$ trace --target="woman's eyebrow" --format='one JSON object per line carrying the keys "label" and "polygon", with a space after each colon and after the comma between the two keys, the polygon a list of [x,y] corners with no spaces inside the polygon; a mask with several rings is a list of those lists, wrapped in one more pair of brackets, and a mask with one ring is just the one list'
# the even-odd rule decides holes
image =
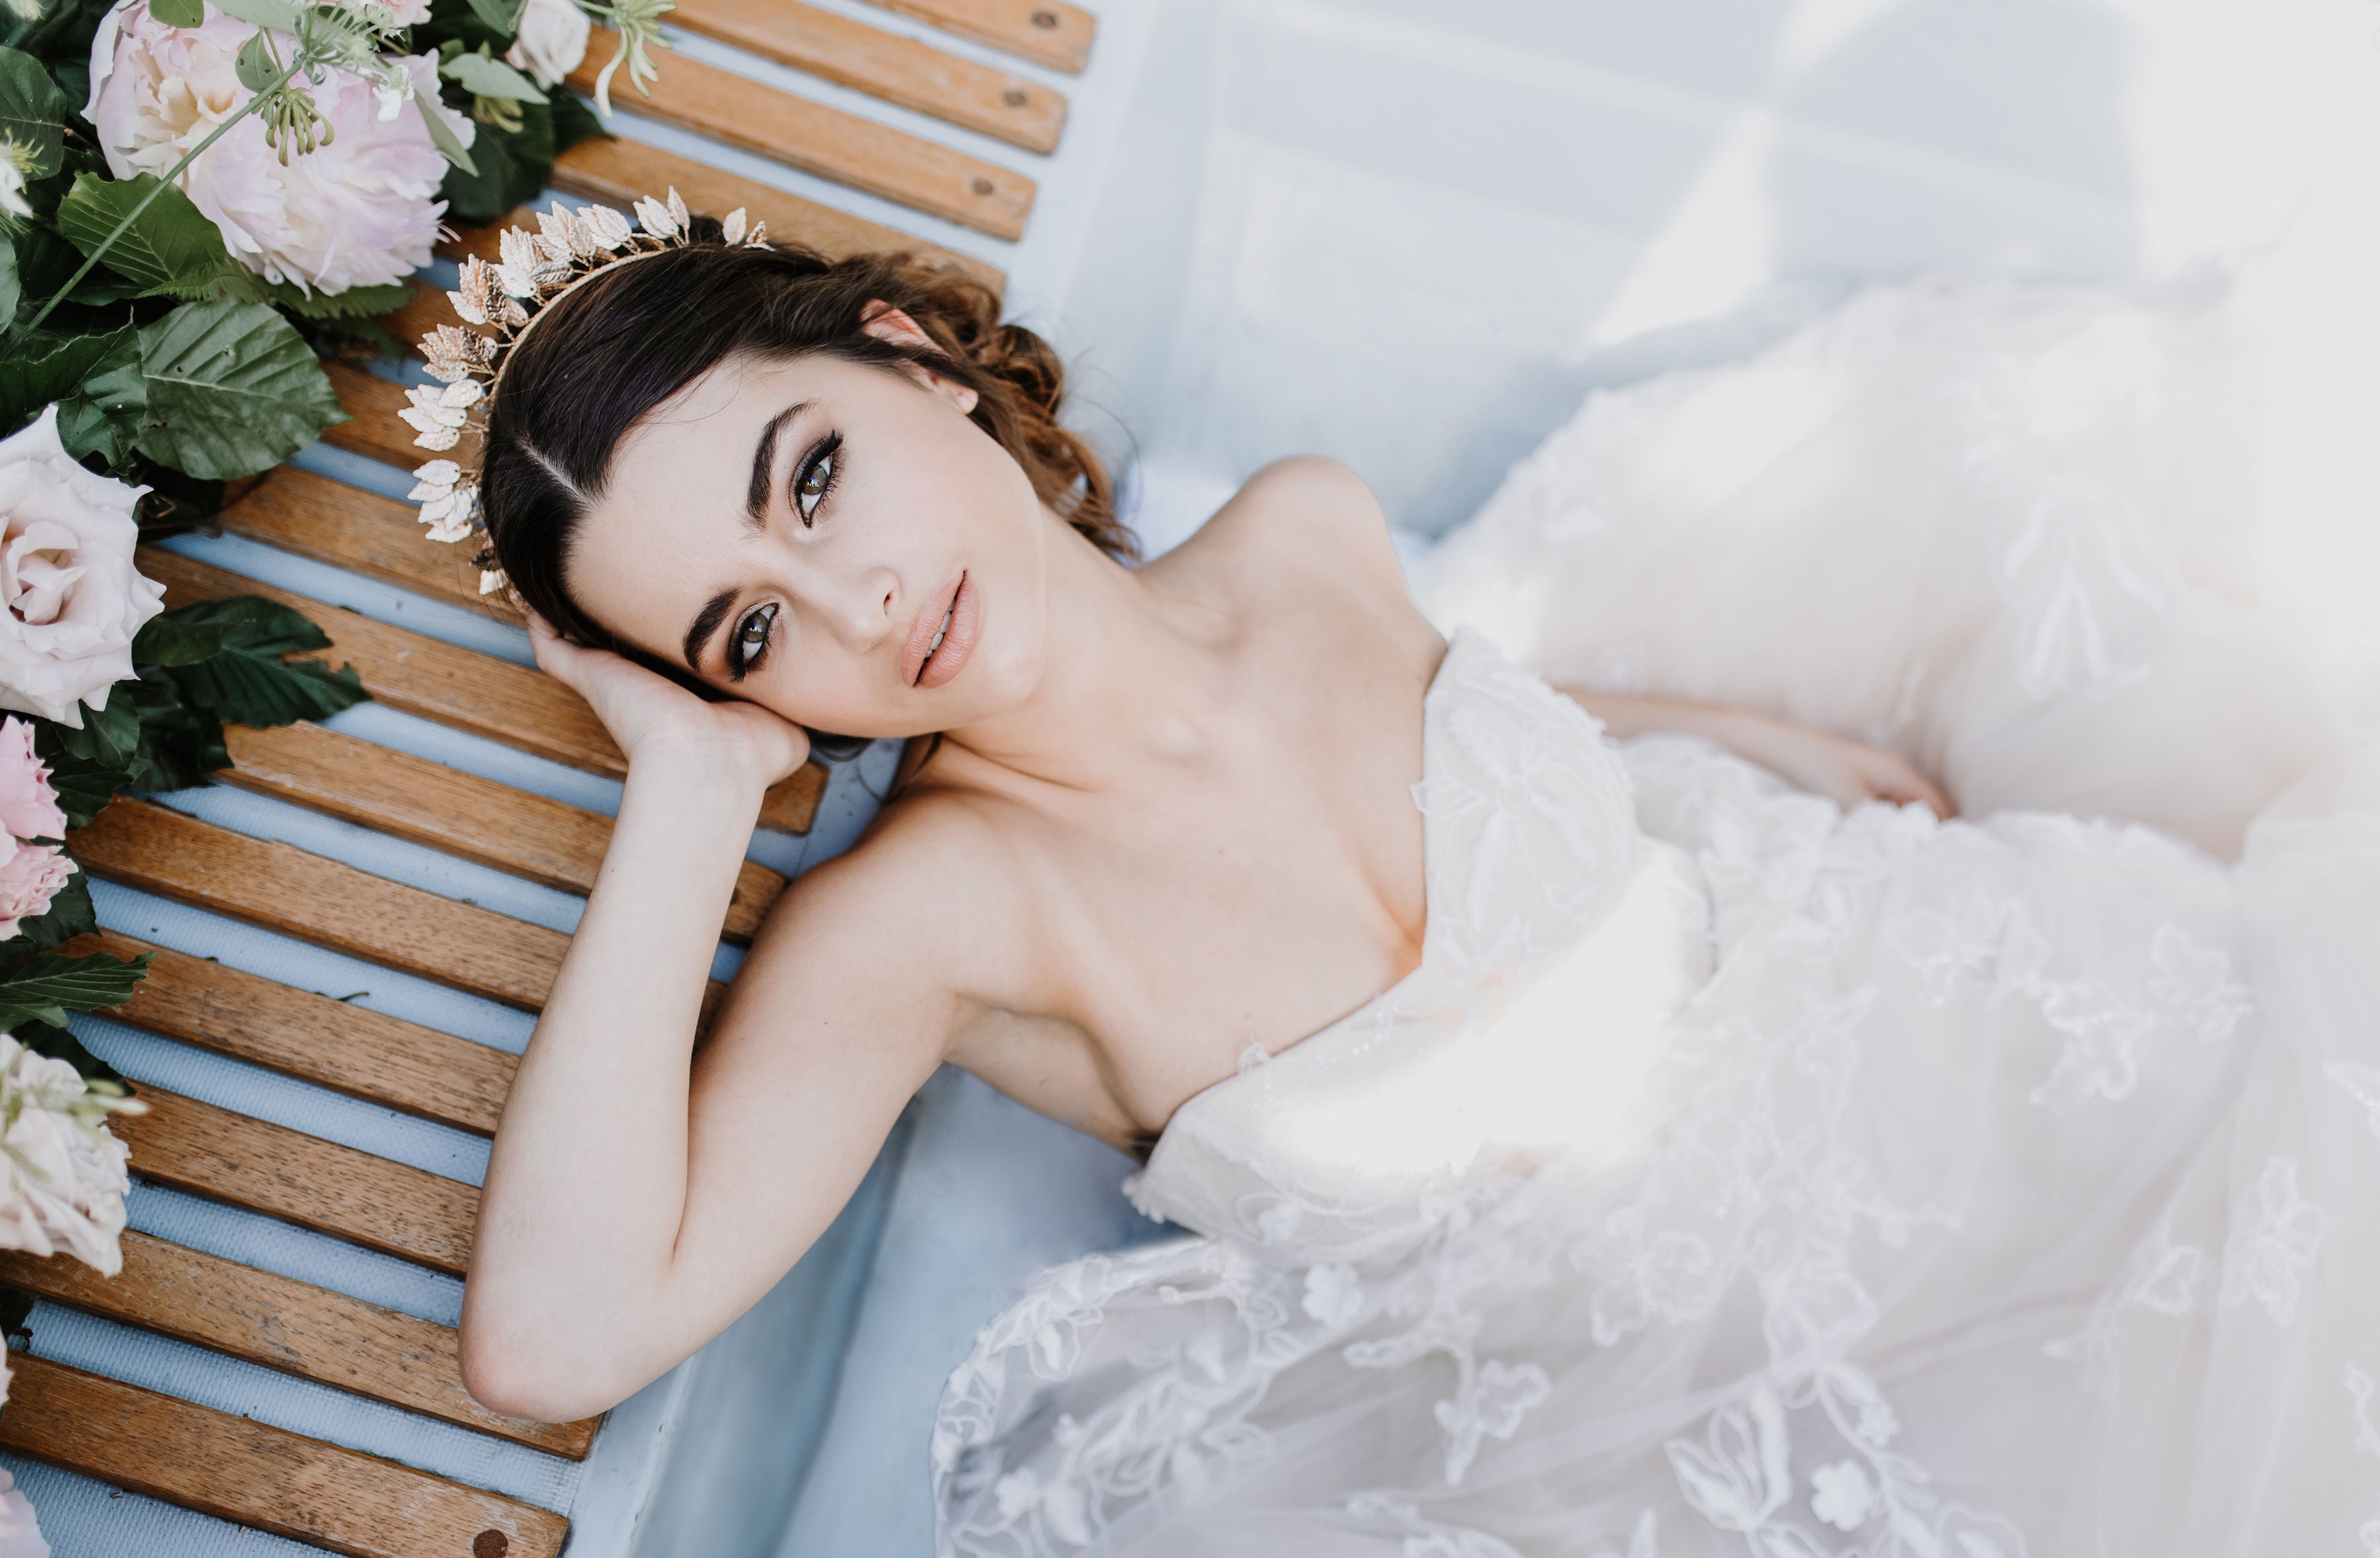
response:
{"label": "woman's eyebrow", "polygon": [[776,444],[781,429],[813,403],[806,401],[788,406],[771,420],[762,430],[756,447],[747,495],[747,511],[755,525],[763,523],[772,485]]}
{"label": "woman's eyebrow", "polygon": [[686,635],[683,649],[684,657],[690,669],[701,674],[700,658],[707,642],[726,617],[737,596],[736,589],[728,588],[713,596],[696,615]]}

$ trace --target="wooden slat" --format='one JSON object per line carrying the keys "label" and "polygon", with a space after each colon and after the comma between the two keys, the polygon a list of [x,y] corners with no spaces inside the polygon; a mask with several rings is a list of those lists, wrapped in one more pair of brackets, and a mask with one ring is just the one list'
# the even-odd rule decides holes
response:
{"label": "wooden slat", "polygon": [[97,1480],[357,1558],[558,1558],[569,1529],[563,1516],[395,1463],[25,1354],[13,1354],[9,1400],[0,1418],[0,1446]]}
{"label": "wooden slat", "polygon": [[590,137],[556,159],[552,187],[626,211],[640,195],[660,196],[674,186],[693,211],[722,217],[741,207],[755,220],[765,222],[772,236],[791,239],[832,260],[857,254],[907,252],[930,268],[960,270],[1000,294],[1005,276],[999,268],[901,231],[640,142]]}
{"label": "wooden slat", "polygon": [[[1004,239],[1021,238],[1034,200],[1036,183],[1022,175],[917,136],[772,89],[721,68],[683,57],[671,57],[649,96],[615,79],[613,106],[668,122],[812,174]],[[574,90],[591,91],[594,78],[618,49],[616,33],[594,28],[585,59],[568,79]]]}
{"label": "wooden slat", "polygon": [[951,32],[1061,70],[1078,74],[1085,66],[1096,30],[1096,17],[1079,7],[1051,0],[872,0],[883,9],[927,22]]}
{"label": "wooden slat", "polygon": [[150,1032],[389,1107],[484,1136],[493,1134],[519,1061],[510,1054],[312,991],[301,990],[112,931],[78,937],[63,949],[72,955],[103,952],[122,959],[152,950],[156,955],[129,1001],[102,1013]]}
{"label": "wooden slat", "polygon": [[[429,540],[414,503],[382,497],[308,471],[284,466],[221,513],[217,521],[225,530],[487,614],[515,626],[525,619],[501,594],[480,594],[475,543],[443,544]],[[382,405],[378,388],[358,395],[358,384],[379,387],[389,382],[359,370],[331,365],[333,382],[344,407],[355,414],[344,446],[396,464],[405,458],[398,448],[372,448],[411,429]],[[431,456],[415,449],[416,464]]]}
{"label": "wooden slat", "polygon": [[[219,778],[573,893],[590,893],[613,829],[612,818],[303,722],[269,731],[230,727],[225,734],[235,766]],[[753,862],[744,863],[722,931],[732,941],[747,942],[786,884],[784,876]]]}
{"label": "wooden slat", "polygon": [[75,835],[76,855],[93,875],[221,913],[515,1007],[535,1010],[550,991],[570,938],[563,933],[381,877],[282,842],[253,838],[146,802],[119,798]]}
{"label": "wooden slat", "polygon": [[[574,767],[617,778],[625,774],[625,761],[594,714],[573,691],[535,670],[479,654],[155,548],[144,547],[137,554],[139,572],[165,586],[167,607],[243,594],[258,595],[302,611],[334,640],[334,648],[298,655],[351,665],[374,698],[395,708],[480,735]],[[812,762],[769,791],[759,817],[761,826],[798,833],[808,829],[829,778],[823,766]]]}
{"label": "wooden slat", "polygon": [[467,1274],[480,1193],[470,1185],[142,1083],[135,1091],[147,1111],[111,1117],[111,1130],[129,1147],[129,1169],[144,1180],[200,1194],[457,1275]]}
{"label": "wooden slat", "polygon": [[1068,109],[1064,96],[1017,76],[795,0],[680,0],[669,19],[689,31],[733,45],[830,81],[1034,151],[1047,153],[1056,148]]}
{"label": "wooden slat", "polygon": [[0,1281],[68,1306],[570,1459],[586,1458],[601,1418],[552,1425],[497,1414],[469,1396],[460,1379],[456,1333],[446,1326],[129,1230],[121,1236],[122,1266],[118,1275],[107,1277],[82,1262],[0,1250]]}
{"label": "wooden slat", "polygon": [[[414,431],[398,415],[408,404],[405,386],[346,363],[333,361],[322,364],[340,403],[353,418],[323,429],[323,442],[409,470],[434,456],[412,444]],[[472,548],[455,548],[466,560]]]}

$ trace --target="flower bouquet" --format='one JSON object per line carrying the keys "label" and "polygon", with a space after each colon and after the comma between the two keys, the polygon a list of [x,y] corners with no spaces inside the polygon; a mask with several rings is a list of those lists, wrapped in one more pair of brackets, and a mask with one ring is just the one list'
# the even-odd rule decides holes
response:
{"label": "flower bouquet", "polygon": [[[140,1106],[122,1080],[74,1041],[66,1014],[124,1002],[147,962],[61,949],[96,922],[71,839],[118,791],[184,787],[227,765],[224,722],[267,726],[330,716],[365,695],[353,671],[284,658],[330,644],[302,615],[252,596],[164,610],[163,590],[135,568],[136,543],[209,520],[233,484],[268,470],[343,420],[322,359],[395,350],[377,317],[407,303],[444,219],[489,221],[533,197],[550,177],[554,155],[601,125],[560,83],[583,57],[592,18],[618,30],[622,45],[595,89],[605,113],[613,68],[648,85],[662,0],[0,0],[0,1248],[68,1251],[112,1274],[123,1219],[126,1149],[107,1133],[107,1115]],[[21,1496],[0,1480],[0,1558],[44,1551]],[[30,1299],[0,1288],[0,1331],[20,1327]]]}

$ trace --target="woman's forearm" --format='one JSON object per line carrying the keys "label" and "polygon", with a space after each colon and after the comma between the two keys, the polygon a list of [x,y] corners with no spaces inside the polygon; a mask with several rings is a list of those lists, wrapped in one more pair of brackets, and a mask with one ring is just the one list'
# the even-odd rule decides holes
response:
{"label": "woman's forearm", "polygon": [[656,754],[632,763],[615,829],[589,900],[512,1086],[491,1157],[465,1307],[466,1344],[480,1350],[561,1344],[554,1328],[631,1329],[664,1287],[686,1203],[689,1060],[714,950],[762,796],[761,779],[726,758]]}

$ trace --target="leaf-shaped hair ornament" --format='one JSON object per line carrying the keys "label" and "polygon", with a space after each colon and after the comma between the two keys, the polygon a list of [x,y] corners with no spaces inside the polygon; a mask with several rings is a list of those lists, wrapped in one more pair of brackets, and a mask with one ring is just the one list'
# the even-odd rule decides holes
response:
{"label": "leaf-shaped hair ornament", "polygon": [[[634,204],[638,225],[615,211],[599,206],[568,210],[560,200],[537,216],[538,231],[512,226],[501,236],[494,265],[474,256],[463,260],[456,286],[446,295],[463,325],[439,325],[419,342],[432,385],[414,386],[399,416],[416,430],[416,446],[441,455],[416,468],[410,498],[419,503],[430,540],[452,544],[485,536],[478,471],[447,455],[475,429],[483,431],[506,362],[545,310],[574,288],[611,267],[691,244],[692,214],[673,187],[662,200],[643,197]],[[739,207],[722,221],[724,243],[732,247],[766,247],[765,223],[747,224],[747,211]],[[524,605],[484,544],[477,556],[481,596],[503,591],[516,605]]]}

